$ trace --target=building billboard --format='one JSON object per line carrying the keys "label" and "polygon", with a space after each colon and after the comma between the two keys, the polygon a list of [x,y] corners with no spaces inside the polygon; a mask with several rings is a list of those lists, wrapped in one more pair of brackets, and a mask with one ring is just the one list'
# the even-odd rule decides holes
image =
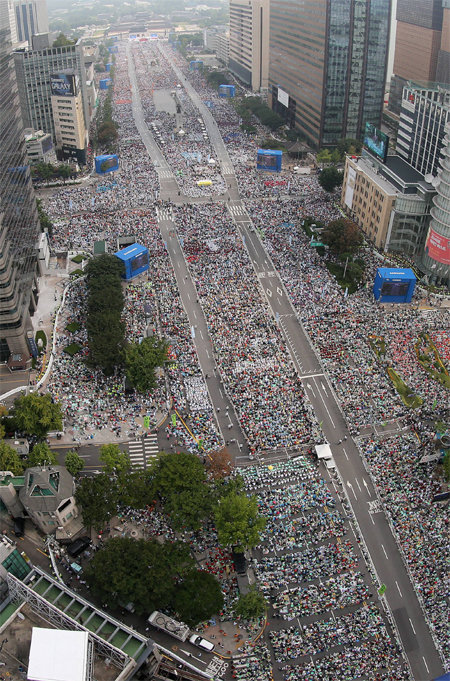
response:
{"label": "building billboard", "polygon": [[69,96],[73,97],[77,95],[77,89],[76,78],[75,74],[67,74],[62,73],[58,74],[50,74],[51,91],[52,95],[59,96]]}
{"label": "building billboard", "polygon": [[364,138],[363,142],[366,149],[383,162],[385,162],[387,156],[389,141],[389,137],[373,125],[367,122],[366,122]]}
{"label": "building billboard", "polygon": [[425,245],[425,253],[434,260],[442,264],[450,265],[450,239],[439,234],[430,227],[428,233]]}
{"label": "building billboard", "polygon": [[288,93],[283,90],[279,87],[278,86],[278,90],[277,97],[278,101],[286,107],[290,106],[289,105],[289,97]]}
{"label": "building billboard", "polygon": [[257,154],[257,170],[266,170],[274,172],[281,172],[282,166],[282,151],[278,150],[258,149]]}
{"label": "building billboard", "polygon": [[118,156],[114,154],[112,155],[102,155],[95,157],[95,169],[96,173],[100,174],[104,174],[110,172],[118,170],[119,166]]}

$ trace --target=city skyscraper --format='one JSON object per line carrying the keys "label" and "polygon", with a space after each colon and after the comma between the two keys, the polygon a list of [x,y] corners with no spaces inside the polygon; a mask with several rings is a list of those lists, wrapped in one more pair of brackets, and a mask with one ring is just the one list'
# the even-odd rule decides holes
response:
{"label": "city skyscraper", "polygon": [[259,91],[268,87],[269,50],[269,0],[230,0],[230,20],[229,59],[228,64],[229,68],[238,78],[251,87],[252,91]]}
{"label": "city skyscraper", "polygon": [[38,299],[37,276],[37,241],[40,231],[34,191],[26,158],[23,129],[13,58],[8,0],[0,0],[0,272],[0,361],[6,361],[12,353],[28,356],[27,332],[32,332],[31,315],[34,311]]}
{"label": "city skyscraper", "polygon": [[49,29],[46,0],[13,0],[14,4],[14,10],[17,38],[19,42],[27,41],[31,46],[31,39],[33,35],[40,33],[48,33]]}
{"label": "city skyscraper", "polygon": [[402,103],[397,138],[396,152],[422,174],[436,176],[440,168],[440,159],[443,148],[446,124],[450,121],[450,88],[433,84],[426,86],[410,82],[403,88]]}
{"label": "city skyscraper", "polygon": [[394,63],[390,89],[389,108],[393,113],[399,115],[401,106],[403,89],[410,80],[416,83],[422,83],[426,86],[430,82],[450,83],[450,0],[398,0],[397,9],[397,24]]}
{"label": "city skyscraper", "polygon": [[388,52],[391,0],[270,0],[270,45],[269,92],[272,108],[316,146],[331,145],[341,138],[362,138],[366,121],[378,127],[381,122]]}

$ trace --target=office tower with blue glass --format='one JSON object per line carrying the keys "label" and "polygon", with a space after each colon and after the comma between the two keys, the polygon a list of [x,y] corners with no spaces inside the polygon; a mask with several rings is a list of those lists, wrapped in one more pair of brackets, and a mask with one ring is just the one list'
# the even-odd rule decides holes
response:
{"label": "office tower with blue glass", "polygon": [[391,0],[271,0],[270,13],[270,42],[269,97],[272,108],[283,117],[291,128],[295,128],[315,147],[333,145],[342,138],[362,139],[366,121],[380,128],[384,95],[389,39]]}

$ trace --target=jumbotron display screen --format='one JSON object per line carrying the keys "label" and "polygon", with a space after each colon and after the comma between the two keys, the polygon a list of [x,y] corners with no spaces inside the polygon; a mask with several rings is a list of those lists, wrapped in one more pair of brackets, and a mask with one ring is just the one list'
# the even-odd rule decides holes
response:
{"label": "jumbotron display screen", "polygon": [[134,271],[141,268],[142,267],[148,265],[148,252],[144,252],[134,258],[131,262],[131,270]]}
{"label": "jumbotron display screen", "polygon": [[409,288],[409,282],[392,282],[386,281],[382,284],[381,293],[382,296],[406,296]]}
{"label": "jumbotron display screen", "polygon": [[385,162],[387,156],[389,141],[389,137],[373,125],[369,123],[366,123],[364,139],[364,145],[367,149],[369,151],[382,161]]}

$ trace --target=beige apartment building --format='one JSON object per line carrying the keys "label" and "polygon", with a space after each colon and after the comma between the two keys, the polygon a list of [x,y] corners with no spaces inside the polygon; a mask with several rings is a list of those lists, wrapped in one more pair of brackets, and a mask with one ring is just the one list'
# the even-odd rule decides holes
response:
{"label": "beige apartment building", "polygon": [[68,90],[63,94],[63,89],[53,89],[59,94],[52,94],[51,99],[56,145],[64,158],[71,158],[85,164],[87,141],[87,133],[84,119],[82,95],[78,85],[76,76],[72,74],[59,74],[59,78],[56,74],[51,81],[59,83],[65,77],[68,84]]}
{"label": "beige apartment building", "polygon": [[426,182],[420,173],[398,156],[387,156],[385,163],[379,161],[365,151],[363,157],[347,157],[345,167],[341,199],[341,205],[363,231],[369,241],[381,250],[401,253],[418,262],[422,256],[426,234],[431,217],[430,212],[435,191],[432,185]]}
{"label": "beige apartment building", "polygon": [[386,240],[391,212],[396,199],[397,191],[389,182],[379,176],[372,167],[361,159],[354,159],[347,157],[345,167],[341,203],[344,208],[351,211],[353,219],[362,229],[365,235],[379,248],[384,248]]}
{"label": "beige apartment building", "polygon": [[258,92],[267,90],[268,84],[269,60],[269,0],[230,0],[230,24],[229,47],[229,58],[228,65],[231,72],[254,91]]}

